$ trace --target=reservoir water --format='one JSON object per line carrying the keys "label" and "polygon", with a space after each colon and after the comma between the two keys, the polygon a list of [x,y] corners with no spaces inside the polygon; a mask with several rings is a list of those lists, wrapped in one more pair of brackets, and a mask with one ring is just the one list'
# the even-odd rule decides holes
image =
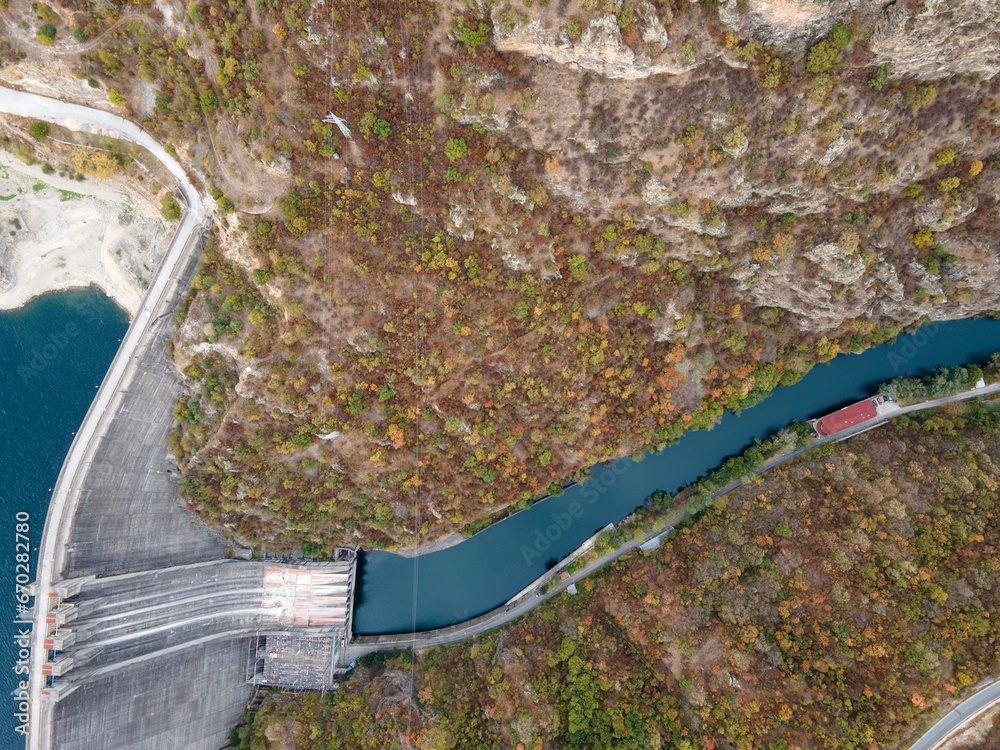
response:
{"label": "reservoir water", "polygon": [[0,749],[24,750],[24,737],[17,733],[17,703],[11,695],[22,677],[13,672],[19,650],[14,638],[25,625],[15,621],[18,573],[24,581],[23,547],[18,550],[18,523],[26,524],[30,547],[30,580],[34,580],[37,554],[52,488],[74,437],[128,327],[128,315],[95,288],[45,295],[18,310],[0,313],[0,539],[0,672]]}

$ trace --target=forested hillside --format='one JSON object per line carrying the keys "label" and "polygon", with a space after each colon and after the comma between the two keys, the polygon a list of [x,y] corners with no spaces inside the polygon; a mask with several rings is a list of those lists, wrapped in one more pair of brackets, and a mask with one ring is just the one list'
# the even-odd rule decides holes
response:
{"label": "forested hillside", "polygon": [[919,724],[998,668],[1000,532],[996,523],[1000,418],[994,407],[972,405],[895,421],[878,430],[807,455],[722,498],[655,551],[624,558],[606,572],[589,579],[576,596],[564,595],[509,626],[469,643],[418,654],[414,663],[404,653],[358,668],[340,690],[325,696],[273,696],[234,737],[240,750],[363,748],[726,748],[801,749],[902,748],[918,734]]}
{"label": "forested hillside", "polygon": [[13,0],[0,10],[8,25],[3,76],[22,85],[57,85],[68,68],[78,77],[70,94],[142,122],[177,153],[218,208],[213,241],[181,311],[172,356],[187,385],[171,440],[190,507],[237,540],[263,550],[327,555],[338,544],[410,548],[541,496],[598,461],[662,447],[686,430],[711,426],[724,410],[751,406],[821,361],[885,341],[906,326],[994,309],[1000,287],[996,222],[1000,96],[991,38],[998,24],[989,2],[864,4],[599,0],[472,2],[416,0],[222,1],[44,4]]}
{"label": "forested hillside", "polygon": [[[212,122],[231,120],[251,159],[289,182],[263,215],[231,214],[191,291],[173,353],[192,390],[176,411],[179,426],[172,440],[192,507],[242,541],[273,550],[300,548],[321,556],[338,543],[412,547],[514,504],[530,502],[597,461],[661,447],[683,432],[712,425],[724,408],[751,407],[777,385],[793,382],[818,361],[885,341],[906,325],[995,307],[1000,268],[993,268],[997,91],[976,74],[932,82],[899,77],[875,53],[880,17],[860,12],[803,37],[799,48],[766,45],[720,5],[603,3],[533,5],[523,10],[426,2],[286,6],[276,2],[255,6],[192,3],[187,17],[219,105]],[[669,42],[659,54],[684,58],[684,70],[639,78],[524,52],[513,41],[522,30],[565,22],[571,46],[581,55],[613,6],[617,15],[611,35],[641,58],[657,45],[645,40],[661,17]],[[247,201],[218,172],[212,172],[221,211]],[[330,111],[346,119],[353,140],[322,119]]]}

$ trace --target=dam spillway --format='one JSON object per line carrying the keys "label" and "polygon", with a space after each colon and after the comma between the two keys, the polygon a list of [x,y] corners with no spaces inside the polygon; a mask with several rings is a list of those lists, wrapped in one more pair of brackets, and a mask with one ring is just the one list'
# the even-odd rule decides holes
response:
{"label": "dam spillway", "polygon": [[350,639],[350,623],[357,558],[356,550],[342,549],[331,562],[292,563],[224,560],[104,577],[89,576],[60,581],[48,603],[45,644],[48,652],[43,669],[46,679],[41,699],[51,706],[98,679],[216,639],[253,638],[253,654],[245,681],[255,685],[327,688],[342,669],[342,656]]}

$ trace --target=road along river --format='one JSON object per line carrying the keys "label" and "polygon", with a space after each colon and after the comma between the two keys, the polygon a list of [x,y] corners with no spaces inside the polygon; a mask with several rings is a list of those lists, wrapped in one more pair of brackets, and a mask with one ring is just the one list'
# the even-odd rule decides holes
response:
{"label": "road along river", "polygon": [[369,552],[362,554],[361,581],[355,604],[354,632],[359,634],[396,633],[442,627],[468,619],[500,606],[544,572],[551,561],[561,559],[599,529],[628,515],[656,489],[672,492],[698,479],[726,459],[793,421],[816,417],[874,393],[879,384],[898,376],[925,374],[938,367],[987,361],[1000,347],[1000,320],[986,318],[928,324],[910,335],[900,335],[896,341],[856,355],[844,354],[814,368],[797,384],[776,390],[770,398],[739,415],[728,413],[712,431],[688,433],[676,444],[637,463],[628,457],[593,469],[591,480],[492,526],[452,548],[408,559],[388,552]]}

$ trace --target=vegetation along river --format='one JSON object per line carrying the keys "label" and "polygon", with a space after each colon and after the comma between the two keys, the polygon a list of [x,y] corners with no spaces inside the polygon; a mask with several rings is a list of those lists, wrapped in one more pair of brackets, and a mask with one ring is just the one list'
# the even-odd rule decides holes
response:
{"label": "vegetation along river", "polygon": [[[34,579],[37,554],[51,492],[73,439],[128,327],[128,315],[96,288],[44,295],[18,310],[0,313],[0,536],[0,665],[0,696],[9,697],[24,676],[13,672],[20,649],[14,638],[20,629],[30,629],[30,623],[17,623],[17,580]],[[17,702],[11,696],[0,712],[0,750],[24,750],[24,737],[15,733]],[[30,572],[26,577],[24,551],[24,535],[30,539]]]}
{"label": "vegetation along river", "polygon": [[[462,621],[501,605],[546,570],[546,565],[565,556],[598,529],[629,514],[655,490],[674,491],[700,477],[757,439],[767,437],[792,421],[817,416],[873,393],[879,384],[896,376],[922,374],[941,366],[985,361],[1000,348],[1000,320],[980,319],[933,324],[858,355],[843,355],[816,367],[795,385],[777,389],[771,397],[740,415],[728,413],[712,431],[687,433],[678,443],[637,463],[629,458],[594,468],[591,479],[494,525],[454,547],[412,559],[377,551],[364,553],[354,623],[355,632],[368,634],[428,629]],[[46,295],[18,311],[0,313],[0,513],[9,526],[8,552],[0,561],[10,592],[0,596],[0,618],[11,624],[15,613],[15,529],[17,512],[30,513],[32,573],[50,491],[72,439],[127,326],[127,316],[100,292],[88,290]],[[4,663],[16,661],[15,625],[10,624],[0,647]],[[13,690],[15,674],[1,679]]]}
{"label": "vegetation along river", "polygon": [[830,362],[816,366],[797,384],[776,389],[768,399],[739,415],[727,413],[711,431],[686,433],[677,443],[636,463],[629,457],[592,469],[591,479],[488,528],[454,547],[411,559],[376,550],[363,554],[361,582],[355,606],[354,631],[362,634],[412,631],[444,626],[479,615],[507,601],[545,571],[548,562],[563,558],[604,525],[625,518],[656,489],[672,492],[692,482],[759,439],[772,435],[790,422],[815,417],[872,394],[880,384],[897,376],[926,374],[937,367],[987,361],[1000,347],[1000,320],[982,319],[929,324],[910,334],[857,355],[841,354]]}

